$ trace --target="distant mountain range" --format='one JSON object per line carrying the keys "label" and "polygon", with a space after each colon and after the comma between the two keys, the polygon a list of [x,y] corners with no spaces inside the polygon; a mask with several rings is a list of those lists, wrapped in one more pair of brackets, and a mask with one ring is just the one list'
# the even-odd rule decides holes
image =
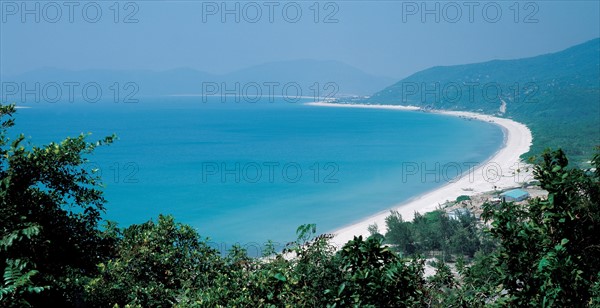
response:
{"label": "distant mountain range", "polygon": [[515,60],[497,60],[481,63],[462,65],[433,67],[416,73],[374,94],[365,101],[369,103],[384,104],[413,105],[431,109],[464,110],[497,115],[512,118],[529,126],[532,131],[534,139],[532,150],[524,156],[539,154],[546,147],[556,148],[561,147],[572,157],[583,160],[589,159],[594,147],[600,145],[600,39],[594,39],[559,52]]}
{"label": "distant mountain range", "polygon": [[[246,85],[248,92],[256,91],[256,84],[260,85],[260,90],[266,93],[271,86],[276,95],[281,95],[285,84],[290,84],[289,95],[294,95],[298,86],[302,89],[300,94],[308,97],[367,95],[393,83],[394,79],[371,75],[344,63],[336,61],[304,60],[294,60],[262,64],[220,75],[186,68],[175,69],[164,71],[136,70],[107,70],[97,69],[74,71],[51,68],[34,70],[23,74],[11,76],[3,75],[2,82],[24,82],[28,84],[38,82],[44,84],[50,82],[78,82],[82,84],[93,82],[100,84],[103,89],[108,87],[116,82],[122,85],[128,82],[134,82],[139,88],[139,96],[176,95],[198,95],[205,94],[207,88],[203,88],[203,83],[216,83],[220,89],[215,90],[235,89],[237,83],[241,92]],[[216,91],[211,87],[212,92]]]}

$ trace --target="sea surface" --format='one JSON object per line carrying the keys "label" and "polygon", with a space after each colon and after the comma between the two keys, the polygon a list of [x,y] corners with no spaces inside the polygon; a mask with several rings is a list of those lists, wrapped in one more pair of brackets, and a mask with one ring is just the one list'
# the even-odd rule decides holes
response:
{"label": "sea surface", "polygon": [[216,248],[225,251],[236,243],[247,248],[251,254],[270,239],[280,248],[295,237],[296,228],[301,224],[315,223],[319,232],[329,232],[376,213],[447,183],[451,178],[464,173],[476,163],[485,161],[501,147],[504,135],[499,127],[488,123],[424,112],[350,108],[333,108],[310,106],[278,99],[274,102],[220,102],[220,98],[211,98],[205,104],[200,97],[163,97],[140,99],[139,103],[85,102],[37,103],[19,104],[30,108],[17,110],[15,134],[23,132],[31,142],[38,145],[89,132],[89,142],[114,133],[119,137],[113,145],[100,147],[90,157],[86,168],[99,170],[103,179],[107,210],[104,217],[124,226],[157,218],[159,214],[173,214],[178,222],[190,224]]}

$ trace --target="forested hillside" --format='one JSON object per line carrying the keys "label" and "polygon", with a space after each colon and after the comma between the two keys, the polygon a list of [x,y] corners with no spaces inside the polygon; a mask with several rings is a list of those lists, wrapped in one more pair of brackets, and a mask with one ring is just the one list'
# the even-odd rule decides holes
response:
{"label": "forested hillside", "polygon": [[431,68],[414,74],[372,95],[367,102],[377,104],[415,105],[426,108],[481,112],[512,118],[527,125],[532,131],[534,139],[532,148],[524,157],[539,154],[547,147],[556,148],[561,147],[575,162],[588,161],[593,147],[600,144],[600,39],[595,39],[559,52],[530,58],[511,60],[497,60],[481,63]]}

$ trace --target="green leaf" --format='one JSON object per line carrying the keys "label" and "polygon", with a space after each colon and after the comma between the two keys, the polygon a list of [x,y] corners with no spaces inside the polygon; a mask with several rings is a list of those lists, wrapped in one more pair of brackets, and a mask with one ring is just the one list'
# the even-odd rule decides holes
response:
{"label": "green leaf", "polygon": [[278,273],[273,276],[273,277],[283,282],[287,281],[287,279],[282,273]]}
{"label": "green leaf", "polygon": [[338,296],[340,296],[345,288],[345,283],[343,283],[339,286],[338,291]]}
{"label": "green leaf", "polygon": [[542,258],[538,264],[538,271],[542,271],[544,267],[548,266],[550,263],[548,259],[544,258]]}

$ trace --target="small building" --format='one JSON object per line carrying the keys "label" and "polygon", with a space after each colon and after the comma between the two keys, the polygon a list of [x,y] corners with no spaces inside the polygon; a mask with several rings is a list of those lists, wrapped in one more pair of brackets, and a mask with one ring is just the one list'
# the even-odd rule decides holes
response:
{"label": "small building", "polygon": [[500,196],[507,202],[522,201],[528,199],[530,196],[528,192],[521,189],[514,189],[501,193]]}
{"label": "small building", "polygon": [[447,211],[448,218],[455,220],[459,220],[460,218],[460,216],[470,216],[471,214],[471,213],[468,209],[464,208],[457,208],[448,212]]}
{"label": "small building", "polygon": [[489,198],[489,202],[492,204],[498,204],[502,202],[502,199],[498,197],[494,197],[490,199]]}

